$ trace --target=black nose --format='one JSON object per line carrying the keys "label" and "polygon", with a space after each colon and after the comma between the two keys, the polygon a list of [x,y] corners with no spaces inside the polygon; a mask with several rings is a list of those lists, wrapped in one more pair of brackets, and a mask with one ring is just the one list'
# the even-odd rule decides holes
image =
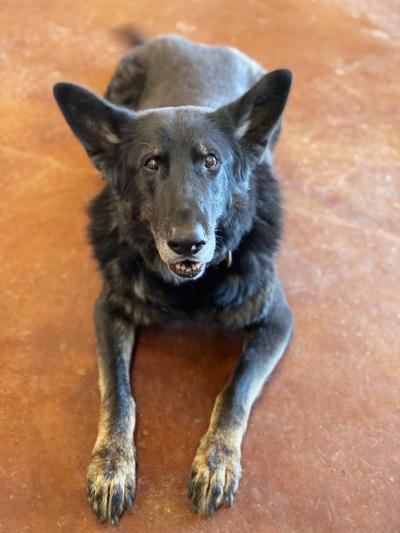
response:
{"label": "black nose", "polygon": [[197,254],[206,243],[204,229],[199,225],[188,227],[172,227],[170,238],[167,242],[168,246],[176,253],[180,255],[188,256]]}
{"label": "black nose", "polygon": [[170,248],[177,254],[186,256],[190,255],[194,255],[198,253],[202,247],[206,244],[205,241],[193,241],[193,239],[187,239],[183,240],[169,240],[167,243]]}

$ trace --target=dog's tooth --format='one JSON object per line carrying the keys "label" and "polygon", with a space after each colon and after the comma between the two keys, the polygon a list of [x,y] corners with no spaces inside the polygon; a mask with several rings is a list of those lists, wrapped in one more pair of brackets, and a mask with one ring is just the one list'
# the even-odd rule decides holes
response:
{"label": "dog's tooth", "polygon": [[182,277],[192,278],[196,276],[201,270],[201,262],[197,261],[180,261],[171,265],[172,270],[178,275]]}

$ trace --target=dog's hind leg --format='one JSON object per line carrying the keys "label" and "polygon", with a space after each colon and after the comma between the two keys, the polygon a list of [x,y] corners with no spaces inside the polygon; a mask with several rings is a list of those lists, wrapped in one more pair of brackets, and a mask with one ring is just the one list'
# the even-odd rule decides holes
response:
{"label": "dog's hind leg", "polygon": [[241,474],[240,458],[242,442],[252,405],[261,391],[263,386],[283,355],[292,333],[292,317],[283,295],[282,289],[278,287],[274,303],[266,319],[260,323],[247,329],[245,348],[238,365],[231,380],[217,398],[213,411],[208,431],[201,440],[193,464],[189,481],[188,494],[197,512],[212,514],[217,507],[224,503],[231,505]]}
{"label": "dog's hind leg", "polygon": [[143,91],[145,80],[145,68],[140,58],[141,54],[140,52],[141,46],[125,54],[121,59],[110,81],[104,96],[111,102],[117,105],[125,106],[133,109],[137,108]]}
{"label": "dog's hind leg", "polygon": [[117,317],[101,295],[95,304],[94,315],[98,348],[99,377],[101,397],[101,405],[98,435],[88,470],[88,497],[89,503],[100,521],[109,521],[115,525],[124,511],[132,508],[135,491],[135,451],[133,443],[133,435],[135,424],[135,403],[131,394],[130,379],[130,364],[134,340],[134,326],[124,319]]}

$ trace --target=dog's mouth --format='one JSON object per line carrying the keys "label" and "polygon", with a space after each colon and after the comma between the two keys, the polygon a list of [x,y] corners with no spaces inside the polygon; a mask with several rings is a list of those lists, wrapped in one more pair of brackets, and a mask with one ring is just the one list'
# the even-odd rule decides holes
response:
{"label": "dog's mouth", "polygon": [[180,278],[193,279],[197,277],[203,273],[205,268],[205,263],[197,261],[187,260],[176,262],[171,262],[167,263],[170,270],[174,275]]}

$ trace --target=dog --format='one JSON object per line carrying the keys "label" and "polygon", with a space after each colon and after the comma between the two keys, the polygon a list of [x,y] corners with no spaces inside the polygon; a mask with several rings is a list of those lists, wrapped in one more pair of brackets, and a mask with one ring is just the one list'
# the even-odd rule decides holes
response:
{"label": "dog", "polygon": [[282,209],[278,183],[272,171],[272,153],[281,129],[282,116],[292,83],[290,70],[265,71],[259,64],[234,48],[196,44],[176,36],[165,36],[139,43],[121,58],[103,98],[81,86],[64,82],[54,85],[54,96],[67,122],[105,181],[105,186],[89,205],[89,239],[103,279],[103,288],[94,306],[101,400],[99,430],[88,470],[88,501],[99,520],[117,524],[124,511],[133,509],[136,457],[134,446],[135,406],[130,384],[130,363],[137,327],[187,322],[245,331],[245,347],[232,377],[216,399],[207,432],[199,443],[189,478],[188,495],[196,512],[211,515],[220,505],[232,503],[241,475],[241,446],[252,405],[284,353],[293,332],[293,319],[276,272],[275,257],[282,234]]}

